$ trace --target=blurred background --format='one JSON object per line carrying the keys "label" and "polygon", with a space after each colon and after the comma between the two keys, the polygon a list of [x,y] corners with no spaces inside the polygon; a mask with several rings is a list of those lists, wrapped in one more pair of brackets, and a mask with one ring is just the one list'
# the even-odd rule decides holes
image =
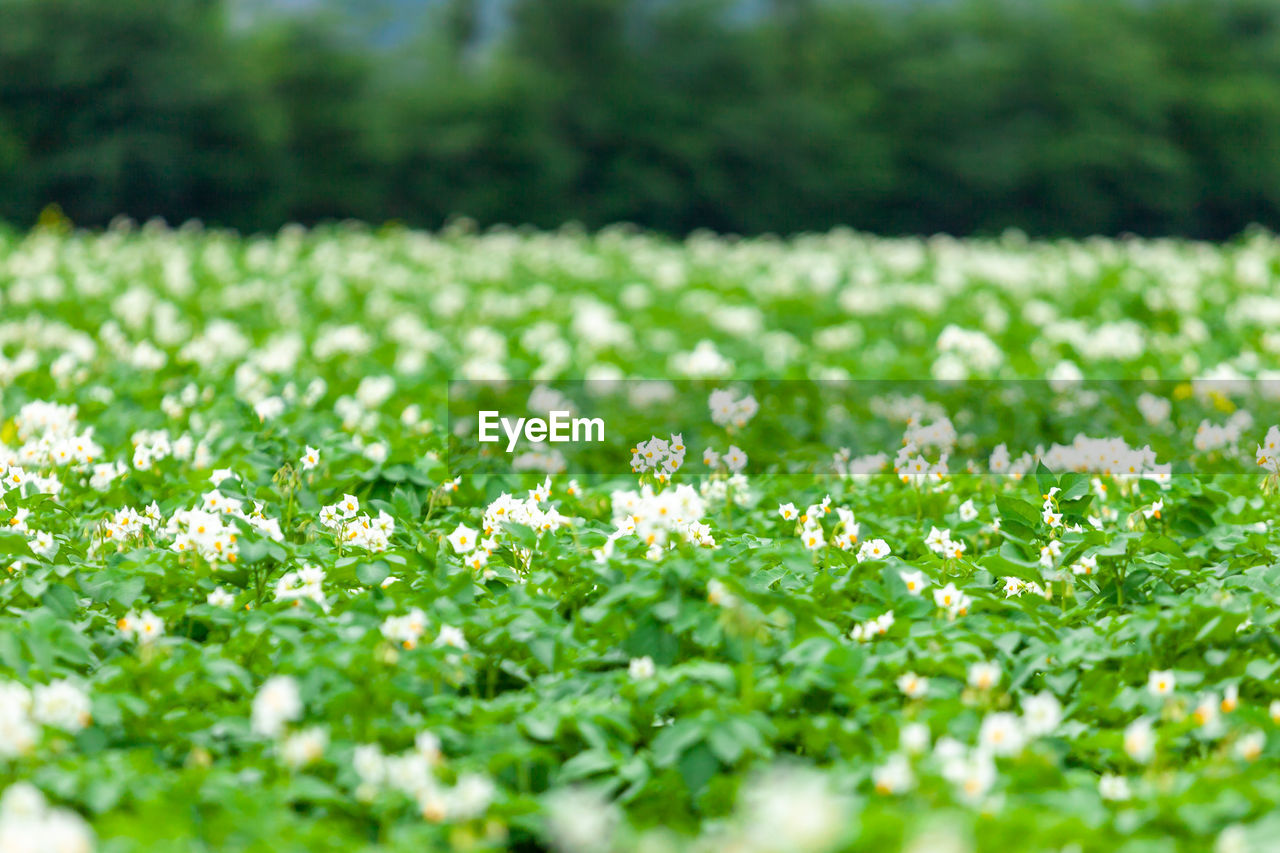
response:
{"label": "blurred background", "polygon": [[1226,238],[1253,223],[1280,228],[1280,3],[1269,0],[0,0],[0,221],[27,228],[54,204],[77,225],[103,225],[119,214],[258,230],[344,218],[435,227],[461,214],[481,223],[596,226],[625,221],[677,235],[701,228],[748,234],[824,229],[840,224],[878,233],[992,233],[1012,226],[1041,235],[1140,233]]}

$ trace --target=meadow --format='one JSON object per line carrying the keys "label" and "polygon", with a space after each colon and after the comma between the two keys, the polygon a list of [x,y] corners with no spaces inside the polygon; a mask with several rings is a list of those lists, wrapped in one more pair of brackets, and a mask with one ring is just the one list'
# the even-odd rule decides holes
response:
{"label": "meadow", "polygon": [[[844,230],[786,238],[660,237],[625,228],[585,230],[288,228],[270,236],[122,223],[96,233],[56,227],[0,234],[0,844],[5,853],[306,850],[737,851],[741,853],[1272,850],[1280,830],[1279,536],[1274,511],[1280,468],[1280,240],[1258,231],[1222,245],[1175,240],[884,239]],[[473,447],[464,402],[471,393],[602,417],[609,439],[576,455]]]}

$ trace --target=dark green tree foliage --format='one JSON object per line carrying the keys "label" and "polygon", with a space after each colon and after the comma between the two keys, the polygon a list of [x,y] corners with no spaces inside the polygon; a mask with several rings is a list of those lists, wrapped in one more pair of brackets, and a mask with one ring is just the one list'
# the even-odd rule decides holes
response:
{"label": "dark green tree foliage", "polygon": [[1254,222],[1280,228],[1280,5],[1260,0],[1044,0],[960,0],[939,4],[781,0],[750,4],[721,0],[513,0],[498,39],[483,39],[486,17],[475,0],[441,0],[423,31],[390,46],[352,38],[339,19],[281,17],[245,31],[228,27],[226,9],[213,0],[0,0],[0,217],[23,226],[54,202],[79,224],[101,224],[114,216],[190,218],[251,229],[348,217],[436,226],[457,213],[488,223],[631,222],[680,234],[701,227],[749,233],[822,229],[841,224],[887,233],[990,232],[1013,226],[1039,234],[1174,233],[1223,238]]}

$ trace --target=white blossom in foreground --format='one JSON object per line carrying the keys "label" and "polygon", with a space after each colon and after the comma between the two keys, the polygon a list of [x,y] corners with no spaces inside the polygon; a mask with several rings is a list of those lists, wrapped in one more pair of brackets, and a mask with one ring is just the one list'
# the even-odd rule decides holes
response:
{"label": "white blossom in foreground", "polygon": [[614,835],[620,822],[620,815],[616,807],[595,791],[584,788],[568,788],[554,791],[544,799],[547,834],[555,849],[561,853],[604,853],[612,848]]}
{"label": "white blossom in foreground", "polygon": [[67,809],[50,807],[41,792],[28,782],[18,782],[6,789],[0,797],[0,849],[6,853],[91,853],[95,846],[94,836],[87,823],[76,813]]}
{"label": "white blossom in foreground", "polygon": [[876,791],[883,794],[893,794],[900,793],[908,789],[912,784],[914,779],[910,764],[906,757],[899,753],[893,753],[886,762],[873,769],[872,778]]}
{"label": "white blossom in foreground", "polygon": [[748,781],[739,796],[737,813],[741,820],[743,837],[752,840],[761,850],[785,850],[791,853],[814,853],[831,849],[848,826],[850,803],[848,798],[834,790],[826,775],[816,770],[784,766],[771,769]]}

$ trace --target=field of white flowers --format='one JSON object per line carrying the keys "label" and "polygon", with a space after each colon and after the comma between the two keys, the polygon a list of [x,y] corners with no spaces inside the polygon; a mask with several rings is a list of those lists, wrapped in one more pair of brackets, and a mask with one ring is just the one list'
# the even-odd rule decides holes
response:
{"label": "field of white flowers", "polygon": [[[885,240],[842,231],[787,240],[693,237],[681,243],[630,232],[286,230],[272,237],[124,226],[102,233],[0,234],[0,852],[356,850],[691,851],[1263,851],[1280,839],[1280,534],[1275,517],[1280,442],[1271,370],[1280,366],[1280,241],[1259,233],[1227,246],[1168,241]],[[614,446],[563,466],[544,454],[506,471],[457,451],[469,425],[450,408],[450,380],[531,379],[544,399],[566,380],[696,379],[699,395],[631,397],[665,432],[600,402]],[[783,393],[754,379],[845,389],[833,408],[871,414],[861,447],[843,447],[788,409]],[[1095,417],[1057,397],[1081,378],[1151,381]],[[968,394],[965,413],[918,392],[927,379]]]}

